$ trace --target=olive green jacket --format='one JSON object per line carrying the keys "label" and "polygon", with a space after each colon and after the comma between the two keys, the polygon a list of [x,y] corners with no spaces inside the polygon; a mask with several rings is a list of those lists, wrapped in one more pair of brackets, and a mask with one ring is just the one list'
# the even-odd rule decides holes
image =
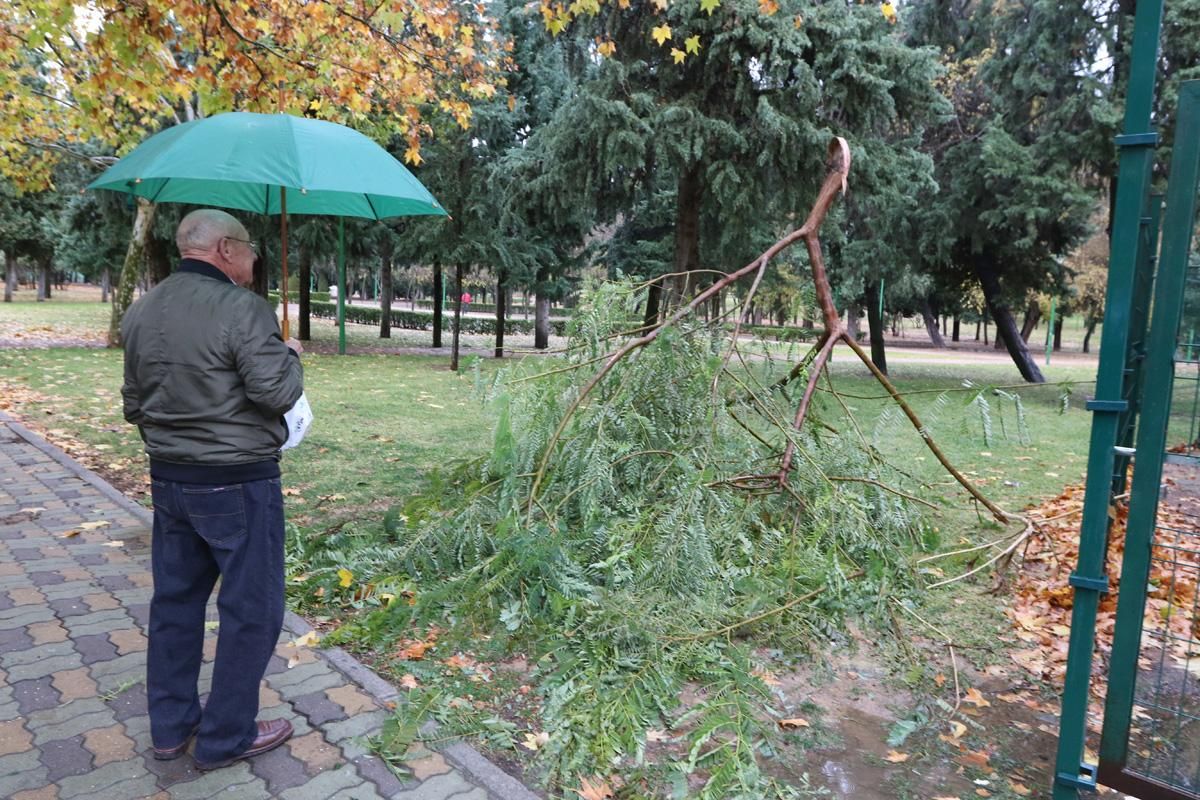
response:
{"label": "olive green jacket", "polygon": [[185,258],[177,272],[153,288],[129,308],[120,327],[126,352],[122,392],[125,420],[139,426],[154,473],[155,461],[181,465],[228,466],[276,460],[288,433],[281,416],[296,402],[303,390],[303,374],[299,358],[283,343],[274,309],[264,298],[237,286],[211,264]]}

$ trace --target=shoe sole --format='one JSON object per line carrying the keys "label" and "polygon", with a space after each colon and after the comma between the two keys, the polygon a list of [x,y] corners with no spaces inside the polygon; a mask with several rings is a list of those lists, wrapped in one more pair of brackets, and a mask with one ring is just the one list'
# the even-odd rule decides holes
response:
{"label": "shoe sole", "polygon": [[245,760],[270,751],[282,745],[292,737],[294,731],[289,731],[288,735],[269,745],[253,750],[249,750],[232,758],[220,762],[210,763],[206,763],[196,762],[195,766],[200,771],[210,771],[226,767],[234,764],[241,760]]}
{"label": "shoe sole", "polygon": [[198,725],[185,739],[182,743],[174,748],[166,749],[152,748],[153,758],[160,761],[166,761],[175,760],[181,757],[185,754],[189,744],[198,731],[199,727]]}

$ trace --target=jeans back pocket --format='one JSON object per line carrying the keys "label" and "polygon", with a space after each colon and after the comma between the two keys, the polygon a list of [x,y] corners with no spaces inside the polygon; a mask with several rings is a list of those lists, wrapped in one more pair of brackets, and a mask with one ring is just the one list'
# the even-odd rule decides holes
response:
{"label": "jeans back pocket", "polygon": [[246,522],[243,492],[240,484],[225,486],[201,487],[186,487],[181,490],[182,500],[186,514],[199,535],[211,544],[217,544],[235,539],[246,532]]}

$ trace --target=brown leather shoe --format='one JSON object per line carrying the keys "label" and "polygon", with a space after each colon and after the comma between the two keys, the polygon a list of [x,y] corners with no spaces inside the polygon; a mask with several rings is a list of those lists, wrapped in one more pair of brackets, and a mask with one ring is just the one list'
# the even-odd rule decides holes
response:
{"label": "brown leather shoe", "polygon": [[246,750],[237,756],[218,762],[208,763],[196,762],[196,767],[202,771],[212,770],[228,766],[238,761],[250,758],[269,751],[279,746],[293,735],[293,726],[286,720],[278,719],[257,722],[257,736]]}
{"label": "brown leather shoe", "polygon": [[182,756],[185,752],[191,740],[199,730],[198,724],[179,745],[168,748],[163,748],[153,747],[153,757],[157,760],[173,760]]}

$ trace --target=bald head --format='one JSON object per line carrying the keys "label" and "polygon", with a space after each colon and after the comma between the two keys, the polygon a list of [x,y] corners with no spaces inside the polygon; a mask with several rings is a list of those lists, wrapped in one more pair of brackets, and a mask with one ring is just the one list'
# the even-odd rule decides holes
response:
{"label": "bald head", "polygon": [[236,218],[226,212],[214,209],[201,209],[192,212],[185,216],[178,226],[176,237],[177,246],[181,254],[200,251],[208,252],[215,248],[222,237],[248,238],[245,228]]}
{"label": "bald head", "polygon": [[255,256],[255,244],[251,242],[244,226],[234,217],[226,212],[214,209],[200,209],[187,214],[179,224],[176,235],[176,243],[183,259],[197,259],[212,264],[237,284],[245,286],[252,281]]}

